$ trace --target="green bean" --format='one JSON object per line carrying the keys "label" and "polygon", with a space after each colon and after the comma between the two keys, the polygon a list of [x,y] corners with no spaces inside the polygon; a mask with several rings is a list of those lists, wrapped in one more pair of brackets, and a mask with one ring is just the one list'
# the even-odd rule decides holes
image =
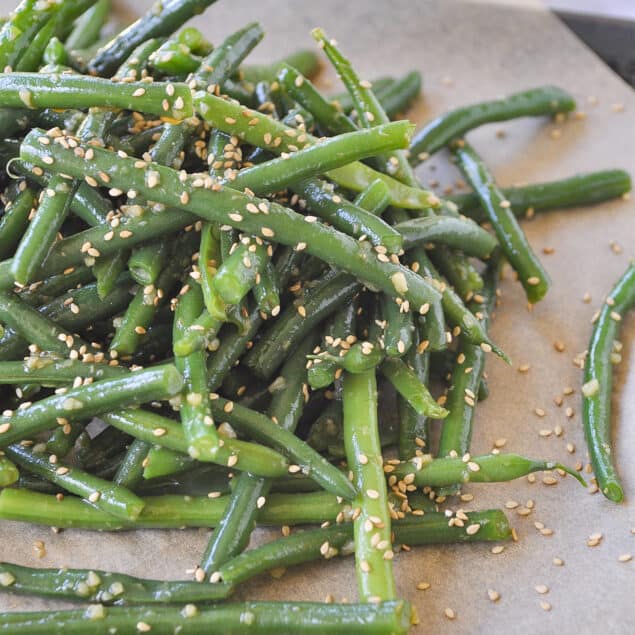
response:
{"label": "green bean", "polygon": [[[329,40],[320,28],[312,29],[312,35],[326,54],[349,93],[356,111],[358,123],[362,128],[372,128],[387,123],[389,119],[372,89],[367,86],[359,77],[353,68],[350,62],[339,50],[334,40]],[[381,171],[393,176],[399,181],[413,187],[418,187],[418,182],[409,164],[405,152],[396,151],[388,155],[381,155],[377,157],[376,161]]]}
{"label": "green bean", "polygon": [[421,74],[417,71],[412,71],[393,82],[383,90],[376,90],[377,96],[382,108],[388,117],[392,118],[406,111],[412,102],[420,94],[422,81]]}
{"label": "green bean", "polygon": [[138,283],[145,286],[155,283],[168,258],[168,242],[164,239],[160,239],[144,245],[133,251],[128,261],[128,268],[133,279]]}
{"label": "green bean", "polygon": [[87,433],[81,435],[78,439],[75,456],[79,465],[92,470],[96,473],[109,465],[113,459],[118,460],[121,454],[125,449],[130,440],[129,437],[114,427],[108,426],[100,430],[92,439]]}
{"label": "green bean", "polygon": [[[291,184],[290,189],[306,201],[309,210],[341,231],[358,239],[364,236],[375,246],[383,245],[392,253],[401,253],[403,242],[401,234],[384,221],[379,216],[367,211],[360,206],[346,200],[334,192],[332,186],[326,182],[319,179],[309,179]],[[384,187],[383,182],[378,181]]]}
{"label": "green bean", "polygon": [[326,317],[353,297],[360,289],[359,282],[344,273],[326,279],[302,300],[287,307],[267,331],[263,337],[245,356],[244,362],[257,376],[266,379],[272,375],[288,354],[306,335],[310,331]]}
{"label": "green bean", "polygon": [[384,470],[396,482],[405,479],[419,487],[427,486],[440,487],[467,483],[500,482],[509,481],[537,471],[564,470],[585,486],[584,480],[577,472],[559,463],[551,461],[535,460],[509,453],[510,454],[487,455],[472,457],[466,461],[462,457],[433,459],[429,457],[420,456],[403,463],[394,463],[389,461]]}
{"label": "green bean", "polygon": [[282,454],[295,462],[298,471],[308,475],[326,490],[344,498],[350,499],[354,494],[354,490],[346,477],[296,436],[278,425],[266,416],[258,412],[226,400],[219,397],[211,401],[213,415],[217,421],[227,421],[237,431],[267,446],[271,446]]}
{"label": "green bean", "polygon": [[529,302],[533,304],[542,299],[550,286],[549,276],[532,250],[510,207],[510,203],[506,199],[495,183],[493,177],[473,149],[464,143],[455,149],[460,167],[467,179],[477,192],[481,202],[495,231],[503,252],[511,265],[517,273],[526,293]]}
{"label": "green bean", "polygon": [[35,0],[23,0],[13,12],[0,29],[0,68],[7,72],[16,67],[19,61],[36,35],[60,10],[60,6],[52,3],[42,4]]}
{"label": "green bean", "polygon": [[[149,448],[143,471],[143,479],[147,480],[157,478],[163,476],[176,474],[191,469],[195,464],[195,459],[186,454],[182,454],[172,450],[159,446],[150,446]],[[144,443],[148,443],[136,439],[135,442]]]}
{"label": "green bean", "polygon": [[[443,457],[452,455],[464,456],[469,450],[471,440],[473,419],[479,389],[483,376],[485,364],[485,355],[481,348],[461,337],[446,403],[449,413],[443,423],[439,444],[438,456]],[[496,289],[500,272],[500,259],[488,268],[486,285],[479,298],[474,300],[473,310],[477,315],[486,330],[496,299]]]}
{"label": "green bean", "polygon": [[48,457],[40,456],[19,444],[15,444],[3,449],[7,456],[19,465],[41,477],[51,481],[62,488],[87,500],[98,508],[118,518],[134,520],[138,518],[145,504],[140,498],[125,488],[109,481],[104,480],[75,467],[70,467],[51,462]]}
{"label": "green bean", "polygon": [[90,631],[98,635],[114,632],[131,633],[141,624],[148,624],[154,633],[161,635],[174,633],[175,628],[184,635],[201,635],[205,633],[224,631],[228,635],[245,632],[245,624],[252,633],[259,635],[285,635],[299,633],[328,633],[334,635],[346,634],[354,630],[359,633],[381,635],[398,635],[407,633],[410,623],[410,608],[408,603],[402,600],[371,605],[363,604],[347,604],[343,605],[305,602],[246,602],[238,604],[223,604],[207,609],[199,609],[193,604],[188,604],[183,608],[158,607],[154,608],[100,607],[88,612],[84,609],[63,611],[2,614],[1,632],[55,635],[85,633],[87,620],[91,620]]}
{"label": "green bean", "polygon": [[384,331],[384,352],[390,357],[400,357],[404,354],[411,348],[413,341],[414,323],[412,314],[409,312],[402,312],[400,304],[396,303],[394,299],[382,293],[379,300],[381,307],[381,313],[382,319],[385,324]]}
{"label": "green bean", "polygon": [[[525,215],[530,209],[535,212],[594,204],[622,196],[631,190],[631,179],[629,174],[621,170],[608,170],[577,175],[561,180],[518,187],[505,188],[501,190],[505,199],[511,203],[511,208],[518,217]],[[483,212],[477,193],[454,195],[448,198],[457,205],[460,212],[479,222],[488,221],[487,213]]]}
{"label": "green bean", "polygon": [[126,268],[126,264],[129,259],[129,253],[127,249],[99,259],[92,268],[97,282],[97,291],[100,299],[104,299],[114,290],[118,280]]}
{"label": "green bean", "polygon": [[171,38],[161,45],[149,58],[149,62],[153,69],[157,74],[172,77],[184,78],[190,73],[198,69],[201,63],[201,58],[193,54],[189,48],[175,38]]}
{"label": "green bean", "polygon": [[[122,410],[103,414],[101,418],[108,424],[141,440],[168,448],[188,455],[188,443],[181,424],[157,414],[140,410]],[[195,458],[200,461],[212,462],[233,467],[240,463],[237,467],[261,476],[275,477],[287,474],[288,464],[279,453],[263,446],[225,437],[214,452],[207,453],[202,450]]]}
{"label": "green bean", "polygon": [[268,259],[259,273],[261,277],[256,280],[252,290],[255,299],[260,312],[266,315],[277,316],[280,311],[280,294],[275,269]]}
{"label": "green bean", "polygon": [[[316,138],[304,133],[297,134],[296,130],[276,121],[261,113],[212,95],[197,93],[195,97],[196,108],[207,122],[229,134],[234,134],[239,138],[250,144],[270,150],[278,154],[316,143]],[[327,172],[328,177],[343,187],[355,191],[361,191],[379,177],[389,188],[392,205],[414,209],[438,206],[438,199],[434,194],[422,189],[407,186],[358,162],[354,162],[346,166]],[[294,131],[289,137],[287,131]]]}
{"label": "green bean", "polygon": [[516,118],[530,116],[544,116],[570,112],[575,108],[575,101],[570,95],[561,89],[553,86],[546,86],[510,95],[501,99],[475,104],[459,108],[444,114],[429,123],[415,135],[410,149],[412,161],[421,161],[453,141],[463,136],[466,132],[486,123],[505,121]]}
{"label": "green bean", "polygon": [[389,204],[390,200],[390,195],[387,185],[379,179],[377,179],[369,184],[366,188],[357,195],[354,204],[377,216],[381,216],[384,211]]}
{"label": "green bean", "polygon": [[292,66],[285,64],[278,73],[277,78],[283,86],[288,95],[302,106],[315,117],[316,122],[324,133],[339,134],[356,130],[355,124],[340,110],[325,98],[305,76]]}
{"label": "green bean", "polygon": [[187,234],[178,240],[173,250],[172,257],[157,279],[156,284],[142,287],[138,290],[116,329],[115,334],[110,343],[110,351],[116,351],[120,355],[131,355],[138,349],[143,336],[153,320],[159,307],[169,299],[169,295],[177,283],[183,276],[184,269],[190,260],[190,256],[195,236]]}
{"label": "green bean", "polygon": [[454,251],[444,245],[437,244],[434,249],[430,250],[429,256],[435,266],[448,281],[454,289],[459,297],[466,301],[468,301],[483,288],[483,279],[478,271],[466,256],[461,252]]}
{"label": "green bean", "polygon": [[3,454],[0,457],[0,487],[7,487],[17,482],[20,475],[18,469],[12,461]]}
{"label": "green bean", "polygon": [[68,356],[71,350],[88,350],[88,345],[80,337],[71,335],[61,328],[54,322],[48,319],[37,310],[22,302],[16,294],[0,291],[0,320],[11,327],[30,344],[36,344],[40,349],[54,353],[64,357]]}
{"label": "green bean", "polygon": [[204,585],[194,581],[164,581],[143,579],[123,574],[97,570],[60,568],[54,569],[30,568],[8,563],[0,563],[0,576],[12,581],[7,587],[13,593],[96,603],[107,605],[150,604],[159,603],[163,604],[185,602],[209,602],[224,599],[230,595],[232,587],[226,584]]}
{"label": "green bean", "polygon": [[76,184],[69,184],[67,180],[60,176],[54,176],[48,186],[41,192],[39,205],[34,216],[16,249],[12,262],[11,272],[16,282],[23,285],[34,281],[34,275],[46,257],[68,213],[70,206],[70,201],[74,194],[76,188]]}
{"label": "green bean", "polygon": [[[350,523],[343,523],[329,527],[300,531],[249,550],[223,565],[219,571],[222,579],[226,584],[237,585],[256,575],[275,568],[291,566],[323,558],[327,560],[339,555],[348,555],[352,550],[353,528]],[[488,541],[501,541],[511,539],[511,529],[504,513],[498,509],[479,512],[470,512],[464,527],[448,526],[447,517],[442,513],[429,512],[422,516],[409,515],[392,523],[396,543],[410,545],[446,544],[457,542]],[[479,530],[469,534],[465,529],[470,525],[478,525]]]}
{"label": "green bean", "polygon": [[[24,71],[37,71],[43,61],[47,64],[55,64],[59,62],[52,61],[46,58],[46,52],[52,41],[57,40],[58,44],[62,44],[54,36],[58,21],[56,15],[50,18],[34,36],[20,57],[16,65],[14,70],[19,72]],[[66,65],[65,61],[59,63]]]}
{"label": "green bean", "polygon": [[242,332],[233,327],[225,326],[224,329],[230,329],[229,333],[225,330],[221,331],[220,336],[220,344],[217,350],[208,358],[208,388],[211,390],[217,390],[228,372],[244,352],[246,344],[252,340],[263,321],[258,309],[255,306],[249,313],[247,320],[247,328]]}
{"label": "green bean", "polygon": [[[215,192],[181,183],[177,171],[153,164],[149,172],[156,173],[162,187],[147,187],[145,170],[134,167],[136,160],[119,158],[115,160],[116,170],[112,166],[113,152],[94,147],[93,162],[89,165],[98,174],[101,165],[110,170],[110,179],[114,187],[133,188],[141,194],[164,204],[180,206],[199,214],[205,219],[228,224],[270,238],[276,237],[277,242],[292,246],[297,244],[298,228],[302,227],[302,237],[307,243],[306,251],[333,265],[358,275],[365,281],[392,295],[402,295],[423,314],[438,298],[438,292],[427,285],[424,280],[399,265],[370,258],[365,248],[353,239],[273,203],[263,203],[269,214],[262,213],[268,225],[263,227],[260,215],[249,212],[244,216],[235,210],[239,201],[259,202],[226,186]],[[54,158],[58,168],[74,177],[84,176],[87,163],[77,161],[75,154],[58,144],[44,145],[39,140],[41,132],[35,128],[21,145],[21,157],[47,164],[43,159]],[[0,287],[4,275],[0,263]],[[182,203],[187,198],[190,202]]]}
{"label": "green bean", "polygon": [[98,51],[94,58],[89,63],[88,68],[91,73],[103,76],[111,75],[124,61],[134,49],[148,39],[168,36],[189,19],[211,5],[216,0],[169,0],[162,3],[160,11],[150,9],[136,21],[122,31]]}
{"label": "green bean", "polygon": [[140,43],[133,49],[128,57],[124,59],[113,77],[120,80],[131,81],[135,81],[141,79],[144,70],[152,53],[162,44],[163,38],[150,38]]}
{"label": "green bean", "polygon": [[[22,489],[6,488],[0,492],[0,518],[63,528],[74,528],[113,531],[148,528],[179,529],[185,527],[214,527],[219,521],[228,502],[228,495],[217,498],[163,495],[143,498],[145,505],[138,519],[134,521],[120,519],[108,514],[77,497],[67,496],[61,501],[54,496]],[[259,514],[258,523],[265,525],[288,525],[321,523],[327,520],[333,521],[340,512],[350,516],[351,507],[338,502],[335,496],[324,492],[296,494],[271,494]]]}
{"label": "green bean", "polygon": [[20,189],[14,199],[5,206],[4,213],[0,219],[0,258],[4,258],[13,255],[16,247],[19,243],[21,237],[29,224],[29,217],[35,202],[35,192],[27,187]]}
{"label": "green bean", "polygon": [[111,8],[111,4],[110,0],[97,0],[93,6],[80,16],[73,26],[73,29],[65,41],[65,46],[70,50],[74,50],[86,48],[98,40],[101,30],[108,18]]}
{"label": "green bean", "polygon": [[[258,276],[268,259],[268,249],[259,238],[252,242],[248,237],[236,245],[236,247],[228,258],[219,267],[212,281],[212,288],[220,297],[222,301],[229,305],[238,304],[247,294],[254,285]],[[210,313],[217,319],[224,318],[225,310],[218,314]]]}
{"label": "green bean", "polygon": [[583,423],[587,445],[598,487],[607,498],[615,502],[622,502],[624,494],[614,463],[610,437],[611,417],[612,363],[616,360],[614,355],[615,345],[621,320],[635,303],[635,264],[631,262],[628,268],[616,283],[603,304],[593,328],[584,369],[584,382],[582,389]]}
{"label": "green bean", "polygon": [[176,83],[172,84],[174,90],[168,93],[163,85],[139,82],[117,83],[110,80],[73,74],[49,74],[24,72],[7,74],[0,76],[0,107],[37,109],[42,108],[85,108],[98,106],[127,109],[145,112],[159,116],[167,116],[178,120],[193,116],[191,92],[187,85]]}
{"label": "green bean", "polygon": [[216,85],[221,85],[234,74],[240,64],[244,59],[262,39],[264,35],[262,28],[258,23],[251,23],[227,37],[220,46],[213,50],[202,62],[199,68],[192,78],[192,87],[195,89],[213,92]]}
{"label": "green bean", "polygon": [[63,458],[67,456],[73,448],[80,435],[85,429],[85,422],[81,421],[71,421],[56,428],[46,442],[46,450],[49,454],[57,456],[59,458]]}
{"label": "green bean", "polygon": [[418,243],[439,242],[448,246],[462,249],[466,254],[483,259],[489,257],[498,244],[494,237],[471,220],[461,219],[445,216],[431,216],[424,218],[419,218],[399,223],[395,227],[402,235],[404,239],[404,249],[408,249]]}
{"label": "green bean", "polygon": [[113,478],[113,482],[118,485],[131,489],[135,489],[144,477],[144,465],[147,457],[152,446],[148,443],[135,438],[129,446]]}
{"label": "green bean", "polygon": [[236,189],[242,190],[247,187],[258,195],[266,195],[280,190],[297,181],[329,172],[358,160],[387,151],[407,147],[411,126],[408,121],[391,122],[368,130],[358,130],[326,139],[314,145],[308,145],[292,153],[252,167],[241,170],[227,181]]}
{"label": "green bean", "polygon": [[347,462],[353,473],[353,479],[358,493],[353,503],[360,511],[354,521],[354,533],[356,568],[360,600],[367,602],[374,602],[394,599],[396,593],[392,567],[391,520],[388,511],[386,482],[383,475],[381,449],[377,428],[377,393],[375,369],[359,374],[343,374],[344,438]]}
{"label": "green bean", "polygon": [[[428,419],[425,415],[421,414],[404,398],[398,395],[397,408],[399,425],[398,446],[399,458],[404,461],[414,456],[417,448],[425,448],[429,442],[429,426]],[[428,349],[420,351],[420,329],[415,329],[413,345],[405,356],[404,361],[412,370],[422,386],[428,386],[430,354]]]}
{"label": "green bean", "polygon": [[[185,382],[180,409],[180,417],[188,447],[188,453],[194,457],[204,454],[214,455],[219,447],[219,440],[212,416],[208,398],[206,356],[205,351],[196,351],[188,355],[181,357],[176,354],[175,365],[184,377]],[[203,295],[199,285],[194,285],[180,298],[176,309],[173,330],[173,341],[177,341],[178,337],[194,320],[200,313],[203,307]]]}
{"label": "green bean", "polygon": [[70,289],[79,289],[86,285],[90,285],[94,280],[93,272],[87,267],[78,267],[61,274],[50,276],[45,280],[35,283],[24,289],[20,293],[20,298],[29,305],[38,307],[51,301]]}
{"label": "green bean", "polygon": [[386,358],[380,366],[380,371],[391,383],[397,391],[419,414],[431,417],[437,419],[444,418],[448,415],[448,411],[437,403],[431,395],[425,385],[421,383],[416,373],[401,360],[396,358]]}
{"label": "green bean", "polygon": [[182,380],[174,366],[166,365],[136,372],[124,378],[105,379],[82,387],[70,389],[63,394],[50,396],[36,402],[27,408],[18,409],[10,416],[1,416],[0,446],[4,447],[9,444],[32,436],[41,431],[51,428],[56,417],[65,418],[71,416],[78,419],[86,419],[113,408],[135,405],[149,401],[164,399],[175,395],[182,388]]}

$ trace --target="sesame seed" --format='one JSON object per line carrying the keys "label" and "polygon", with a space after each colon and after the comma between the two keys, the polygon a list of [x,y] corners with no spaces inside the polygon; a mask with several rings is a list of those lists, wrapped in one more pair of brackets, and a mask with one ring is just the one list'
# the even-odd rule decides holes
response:
{"label": "sesame seed", "polygon": [[528,285],[534,286],[538,285],[540,282],[540,281],[539,277],[535,276],[531,276],[526,281]]}
{"label": "sesame seed", "polygon": [[137,630],[140,632],[148,632],[150,631],[152,627],[147,623],[142,621],[139,621],[136,625]]}
{"label": "sesame seed", "polygon": [[466,528],[466,533],[469,535],[475,535],[479,531],[481,527],[479,523],[475,523],[470,525]]}
{"label": "sesame seed", "polygon": [[375,500],[379,498],[379,493],[377,490],[371,489],[367,489],[366,492],[367,496],[370,498]]}
{"label": "sesame seed", "polygon": [[431,586],[432,585],[428,582],[420,581],[416,586],[417,590],[428,590]]}
{"label": "sesame seed", "polygon": [[236,465],[238,462],[238,456],[234,454],[233,454],[228,457],[227,464],[228,467],[232,467]]}
{"label": "sesame seed", "polygon": [[627,554],[623,554],[618,557],[618,561],[621,563],[625,563],[631,561],[633,557],[631,553],[625,553]]}
{"label": "sesame seed", "polygon": [[492,589],[488,589],[487,594],[490,601],[495,602],[499,601],[501,596],[500,595],[497,591]]}
{"label": "sesame seed", "polygon": [[549,592],[549,587],[543,584],[539,584],[541,585],[537,585],[534,587],[536,592],[540,594],[545,594]]}
{"label": "sesame seed", "polygon": [[145,95],[146,91],[144,88],[137,88],[133,93],[133,97],[140,97],[144,95]]}
{"label": "sesame seed", "polygon": [[550,603],[545,601],[541,601],[540,604],[541,608],[545,611],[550,611],[552,607]]}
{"label": "sesame seed", "polygon": [[480,469],[480,465],[477,463],[472,461],[468,461],[467,464],[468,470],[474,472],[478,472]]}
{"label": "sesame seed", "polygon": [[497,545],[493,547],[492,546],[491,552],[492,554],[497,555],[503,552],[505,548],[503,545]]}
{"label": "sesame seed", "polygon": [[454,620],[456,618],[456,614],[454,610],[453,609],[448,607],[449,608],[445,608],[444,613],[445,617],[450,620]]}
{"label": "sesame seed", "polygon": [[561,559],[557,557],[554,557],[552,561],[554,565],[558,566],[562,566],[564,565],[564,561]]}

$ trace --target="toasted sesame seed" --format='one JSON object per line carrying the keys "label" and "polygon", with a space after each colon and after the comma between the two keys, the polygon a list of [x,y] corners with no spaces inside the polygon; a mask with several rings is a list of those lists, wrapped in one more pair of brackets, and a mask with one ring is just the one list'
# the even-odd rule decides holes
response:
{"label": "toasted sesame seed", "polygon": [[502,545],[497,545],[493,547],[492,546],[491,552],[492,554],[497,555],[501,553],[505,550],[505,547]]}
{"label": "toasted sesame seed", "polygon": [[228,467],[232,467],[236,465],[238,462],[238,456],[235,454],[233,454],[228,457],[227,464]]}
{"label": "toasted sesame seed", "polygon": [[428,590],[431,586],[432,585],[428,582],[420,581],[416,586],[417,590]]}
{"label": "toasted sesame seed", "polygon": [[631,553],[626,553],[624,554],[623,554],[618,557],[618,561],[621,563],[625,563],[631,561],[633,557]]}
{"label": "toasted sesame seed", "polygon": [[540,282],[540,278],[536,276],[531,276],[526,281],[528,285],[534,286],[538,285]]}
{"label": "toasted sesame seed", "polygon": [[488,597],[490,601],[495,602],[499,601],[501,596],[500,595],[497,591],[492,589],[488,589],[487,592]]}
{"label": "toasted sesame seed", "polygon": [[545,601],[541,601],[540,604],[541,608],[545,611],[550,611],[552,607],[550,603]]}
{"label": "toasted sesame seed", "polygon": [[453,609],[448,607],[449,608],[445,608],[444,613],[445,617],[450,620],[454,620],[456,617],[456,613]]}

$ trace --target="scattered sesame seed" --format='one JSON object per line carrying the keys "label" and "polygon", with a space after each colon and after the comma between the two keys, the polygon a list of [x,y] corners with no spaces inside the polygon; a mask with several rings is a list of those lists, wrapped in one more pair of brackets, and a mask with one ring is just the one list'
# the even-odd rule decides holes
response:
{"label": "scattered sesame seed", "polygon": [[499,601],[501,596],[500,595],[497,591],[492,589],[488,589],[487,594],[490,601],[495,602]]}
{"label": "scattered sesame seed", "polygon": [[448,607],[444,611],[445,617],[450,620],[454,620],[456,617],[456,613],[453,609]]}
{"label": "scattered sesame seed", "polygon": [[631,561],[633,557],[631,553],[626,553],[624,554],[623,554],[618,557],[618,561],[621,563],[625,563]]}

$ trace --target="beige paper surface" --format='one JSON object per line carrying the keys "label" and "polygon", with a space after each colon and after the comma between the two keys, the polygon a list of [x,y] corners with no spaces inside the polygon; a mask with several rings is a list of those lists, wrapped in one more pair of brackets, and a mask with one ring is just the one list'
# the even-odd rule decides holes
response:
{"label": "beige paper surface", "polygon": [[[557,125],[545,120],[524,120],[486,127],[469,136],[503,185],[564,177],[579,172],[618,167],[635,172],[635,100],[632,90],[626,86],[552,16],[542,10],[524,10],[445,1],[344,2],[331,0],[294,2],[237,0],[217,3],[197,22],[215,43],[247,21],[260,20],[268,34],[253,56],[254,61],[271,61],[299,47],[312,47],[309,29],[319,24],[335,37],[363,75],[370,79],[416,68],[424,73],[424,99],[410,112],[418,124],[450,107],[546,83],[555,83],[571,91],[588,118]],[[523,506],[531,499],[536,504],[528,517],[507,511],[520,539],[499,555],[490,554],[491,545],[419,548],[395,556],[395,568],[400,594],[414,602],[422,623],[412,632],[463,633],[633,633],[635,562],[619,563],[620,554],[635,553],[635,467],[635,315],[630,315],[623,326],[624,361],[616,370],[616,390],[613,402],[617,460],[628,498],[620,507],[587,492],[568,477],[554,487],[520,480],[507,484],[466,487],[476,498],[465,509],[500,507],[512,500]],[[571,363],[574,356],[585,349],[590,332],[590,317],[635,252],[635,202],[616,202],[599,207],[551,213],[523,224],[536,251],[555,246],[554,254],[541,256],[554,282],[547,299],[528,313],[521,288],[507,277],[492,336],[514,359],[514,369],[493,358],[488,363],[491,397],[478,408],[472,454],[489,452],[495,439],[507,437],[506,450],[573,463],[587,461],[579,413],[581,372]],[[35,566],[97,567],[157,578],[180,578],[198,562],[208,531],[145,531],[112,535],[75,531],[53,534],[47,529],[3,521],[0,559]],[[323,600],[328,593],[355,601],[357,588],[350,558],[290,570],[278,581],[265,576],[243,587],[236,598]],[[58,603],[0,595],[1,610],[54,608]],[[420,170],[423,183],[440,178],[445,185],[457,176],[440,169],[445,159],[439,155]],[[576,389],[559,409],[552,400],[569,385]],[[31,546],[36,539],[46,543],[46,557],[36,560]],[[586,547],[588,535],[601,531],[605,537],[597,548]],[[562,426],[563,436],[540,437],[539,430]],[[538,521],[554,531],[545,537],[533,526]],[[488,588],[502,594],[497,604],[487,600]],[[443,615],[446,606],[456,610],[456,620],[450,621]],[[616,255],[609,246],[613,239],[625,248]],[[431,582],[429,591],[416,591],[418,581]],[[559,354],[552,345],[557,338],[567,349]],[[548,595],[538,595],[535,585],[548,585]],[[586,291],[594,298],[591,304],[581,302]],[[522,375],[516,368],[529,363],[530,371]],[[567,454],[566,443],[575,444],[575,455]],[[547,412],[543,419],[533,412],[538,406]],[[567,405],[576,411],[571,419],[564,414]],[[624,112],[613,112],[613,104],[624,104]],[[540,602],[550,602],[552,611],[542,610]],[[564,566],[554,566],[553,557],[564,559]],[[325,75],[339,89],[330,70]],[[150,3],[139,1],[136,11]]]}

